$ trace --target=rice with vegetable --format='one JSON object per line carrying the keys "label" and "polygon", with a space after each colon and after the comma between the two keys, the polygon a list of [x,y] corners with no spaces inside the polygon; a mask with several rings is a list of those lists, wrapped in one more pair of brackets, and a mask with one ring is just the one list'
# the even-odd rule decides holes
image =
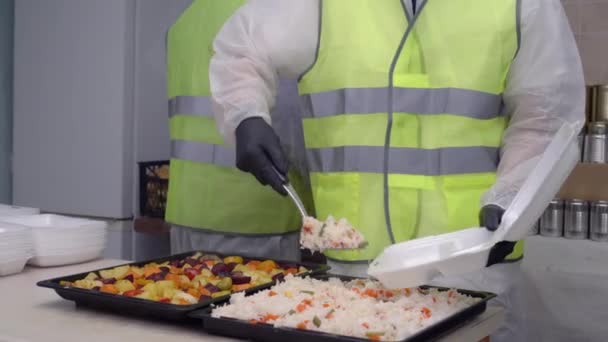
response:
{"label": "rice with vegetable", "polygon": [[246,297],[244,293],[233,294],[229,304],[216,308],[211,312],[214,318],[225,317],[248,321],[252,324],[270,323],[276,327],[285,327],[323,332],[382,341],[402,340],[426,327],[439,321],[476,303],[480,299],[461,294],[454,290],[440,291],[436,289],[405,289],[389,290],[382,287],[380,283],[370,280],[355,280],[347,282],[334,278],[325,281],[308,278],[294,277],[290,275],[282,282],[269,289]]}
{"label": "rice with vegetable", "polygon": [[331,215],[323,222],[311,217],[305,217],[300,237],[300,243],[302,247],[314,251],[318,251],[322,252],[328,249],[354,249],[366,247],[367,243],[363,235],[358,231],[345,219],[335,220]]}

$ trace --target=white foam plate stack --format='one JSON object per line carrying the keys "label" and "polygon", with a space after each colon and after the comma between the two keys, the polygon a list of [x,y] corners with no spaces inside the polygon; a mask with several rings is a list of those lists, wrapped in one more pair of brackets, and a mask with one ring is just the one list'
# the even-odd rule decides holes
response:
{"label": "white foam plate stack", "polygon": [[11,216],[17,216],[36,215],[40,213],[40,210],[36,208],[23,207],[4,204],[0,204],[0,219],[1,221],[2,217]]}
{"label": "white foam plate stack", "polygon": [[5,276],[21,272],[23,269],[26,263],[33,255],[33,251],[32,234],[31,229],[27,227],[9,223],[0,223],[0,276]]}
{"label": "white foam plate stack", "polygon": [[95,259],[101,256],[106,245],[107,237],[107,223],[100,221],[49,214],[7,217],[1,217],[3,221],[31,228],[34,255],[27,264],[44,267],[64,265],[83,262]]}

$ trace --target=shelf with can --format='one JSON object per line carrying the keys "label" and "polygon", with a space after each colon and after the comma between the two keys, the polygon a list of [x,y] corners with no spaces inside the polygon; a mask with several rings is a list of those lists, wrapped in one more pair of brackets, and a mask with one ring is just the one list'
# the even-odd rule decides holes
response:
{"label": "shelf with can", "polygon": [[557,196],[550,204],[539,220],[535,229],[537,234],[548,237],[561,237],[572,240],[591,240],[603,242],[608,242],[608,182],[604,181],[608,176],[608,85],[587,86],[586,113],[586,124],[579,137],[579,147],[581,151],[581,157],[580,162],[574,169],[562,186]]}

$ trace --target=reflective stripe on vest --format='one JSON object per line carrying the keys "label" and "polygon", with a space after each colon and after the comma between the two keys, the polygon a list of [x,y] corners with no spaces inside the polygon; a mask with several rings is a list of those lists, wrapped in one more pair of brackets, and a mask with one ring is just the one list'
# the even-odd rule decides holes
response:
{"label": "reflective stripe on vest", "polygon": [[176,140],[171,140],[171,158],[193,161],[193,162],[213,164],[226,167],[234,168],[236,163],[235,148],[221,145],[210,144],[192,141]]}
{"label": "reflective stripe on vest", "polygon": [[[387,169],[390,174],[407,174],[436,176],[441,175],[495,172],[498,159],[498,148],[473,146],[474,147],[458,147],[435,149],[390,148]],[[384,146],[347,146],[343,147],[307,149],[310,171],[317,172],[373,172],[380,173],[384,172]]]}
{"label": "reflective stripe on vest", "polygon": [[365,251],[332,251],[325,254],[333,260],[354,262],[372,259],[391,243],[477,226],[480,198],[494,182],[499,150],[506,120],[502,113],[502,94],[507,74],[518,47],[516,2],[509,0],[487,1],[483,0],[425,1],[413,18],[408,18],[398,2],[378,2],[371,0],[353,0],[346,4],[337,0],[322,0],[320,10],[320,26],[317,56],[314,64],[300,79],[299,88],[311,113],[303,120],[316,213],[321,218],[330,215],[347,218],[364,233],[370,243]]}
{"label": "reflective stripe on vest", "polygon": [[[483,92],[463,89],[447,88],[432,89],[410,88],[394,88],[393,98],[395,98],[393,112],[400,112],[422,114],[438,114],[445,113],[482,119],[489,119],[499,116],[502,100],[501,96]],[[315,117],[338,115],[345,113],[358,114],[366,114],[387,112],[388,108],[389,88],[349,88],[311,94],[310,100]]]}
{"label": "reflective stripe on vest", "polygon": [[205,96],[177,96],[169,100],[169,116],[171,117],[178,114],[194,115],[196,116],[213,117],[213,113],[210,98]]}

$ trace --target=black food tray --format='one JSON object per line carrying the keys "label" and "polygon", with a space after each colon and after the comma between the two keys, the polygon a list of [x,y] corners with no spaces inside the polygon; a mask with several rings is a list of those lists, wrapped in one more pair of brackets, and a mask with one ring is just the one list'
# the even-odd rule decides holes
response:
{"label": "black food tray", "polygon": [[[370,341],[361,338],[290,328],[276,328],[271,325],[262,323],[252,324],[248,322],[231,318],[215,318],[211,316],[212,306],[207,308],[191,312],[190,317],[202,320],[203,329],[207,332],[212,334],[256,341],[282,342],[286,341],[293,342],[306,342],[310,341],[321,342],[335,342],[339,341],[356,342]],[[456,289],[459,293],[482,299],[479,302],[435,324],[424,329],[400,342],[420,342],[433,341],[463,325],[485,312],[488,301],[496,297],[493,293],[464,290]],[[336,277],[344,281],[354,280],[360,278],[326,274],[321,275],[312,275],[316,279],[326,279],[330,277]],[[421,286],[422,289],[436,288],[440,290],[450,290],[447,288],[428,286]]]}
{"label": "black food tray", "polygon": [[[144,316],[173,320],[188,320],[187,313],[207,307],[214,303],[225,301],[229,296],[220,297],[203,301],[192,305],[177,305],[152,301],[143,299],[105,293],[98,291],[61,286],[59,281],[67,281],[72,282],[85,277],[90,272],[96,272],[124,265],[142,266],[152,262],[161,263],[187,257],[199,252],[205,254],[213,254],[222,258],[228,256],[240,256],[245,259],[258,260],[272,260],[279,264],[293,264],[307,268],[310,271],[302,275],[317,275],[325,273],[329,269],[327,265],[311,263],[269,259],[244,255],[232,254],[231,255],[212,252],[194,251],[167,257],[144,261],[113,266],[71,275],[41,281],[36,284],[41,287],[54,289],[60,297],[74,302],[78,305],[122,314]],[[246,293],[251,293],[274,286],[275,281],[245,290]]]}

